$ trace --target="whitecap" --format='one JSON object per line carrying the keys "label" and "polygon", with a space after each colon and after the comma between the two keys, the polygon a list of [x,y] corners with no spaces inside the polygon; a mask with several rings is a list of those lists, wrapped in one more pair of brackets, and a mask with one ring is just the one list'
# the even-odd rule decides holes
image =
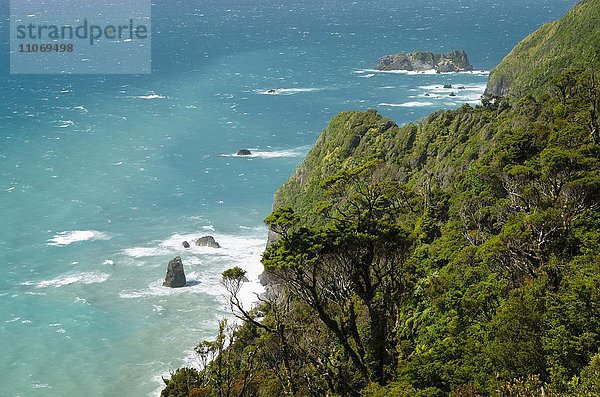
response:
{"label": "whitecap", "polygon": [[167,97],[161,95],[155,94],[147,94],[149,95],[144,95],[136,96],[133,98],[149,100],[156,99],[163,99]]}
{"label": "whitecap", "polygon": [[57,287],[57,288],[73,284],[91,284],[100,283],[104,282],[110,278],[110,275],[105,273],[89,272],[83,272],[81,273],[77,273],[67,274],[51,279],[41,281],[36,284],[36,288]]}
{"label": "whitecap", "polygon": [[255,93],[263,95],[292,95],[300,93],[316,92],[325,90],[323,88],[280,88],[276,89],[270,89],[256,90]]}
{"label": "whitecap", "polygon": [[392,103],[379,103],[378,106],[395,107],[426,107],[431,106],[434,104],[431,102],[419,102],[415,101],[413,102],[409,102],[396,104]]}
{"label": "whitecap", "polygon": [[65,231],[57,233],[52,239],[49,239],[47,245],[52,246],[65,246],[77,242],[95,240],[109,240],[111,237],[106,233],[93,230],[76,230],[72,231]]}
{"label": "whitecap", "polygon": [[51,389],[52,387],[51,385],[44,383],[33,383],[32,385],[32,389]]}
{"label": "whitecap", "polygon": [[75,123],[71,120],[61,120],[60,123],[59,128],[67,128],[73,126]]}

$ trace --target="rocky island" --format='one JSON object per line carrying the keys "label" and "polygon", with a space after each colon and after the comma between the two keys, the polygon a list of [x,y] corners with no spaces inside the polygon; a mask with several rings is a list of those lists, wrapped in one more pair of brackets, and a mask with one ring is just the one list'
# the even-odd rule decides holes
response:
{"label": "rocky island", "polygon": [[464,49],[445,53],[419,52],[402,53],[384,56],[379,59],[374,69],[382,71],[404,70],[409,71],[418,71],[435,70],[439,73],[469,71],[473,70],[473,68]]}

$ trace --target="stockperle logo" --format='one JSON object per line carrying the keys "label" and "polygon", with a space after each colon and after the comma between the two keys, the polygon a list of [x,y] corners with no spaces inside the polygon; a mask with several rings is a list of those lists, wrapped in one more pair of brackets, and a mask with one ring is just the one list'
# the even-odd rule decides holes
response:
{"label": "stockperle logo", "polygon": [[151,0],[114,0],[105,4],[88,0],[11,0],[10,63],[11,74],[147,74],[151,72]]}

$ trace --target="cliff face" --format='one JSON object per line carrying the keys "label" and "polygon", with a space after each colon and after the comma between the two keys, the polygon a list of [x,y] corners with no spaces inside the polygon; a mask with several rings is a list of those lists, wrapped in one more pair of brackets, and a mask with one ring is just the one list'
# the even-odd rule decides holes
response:
{"label": "cliff face", "polygon": [[561,19],[544,25],[519,43],[503,60],[499,65],[492,70],[486,90],[484,95],[494,98],[511,96],[517,97],[539,93],[547,91],[549,83],[567,69],[577,67],[589,68],[593,65],[597,70],[600,66],[600,32],[598,25],[600,18],[600,1],[596,0],[581,1]]}
{"label": "cliff face", "polygon": [[474,69],[469,62],[466,52],[461,50],[441,54],[435,54],[431,52],[419,52],[403,53],[383,56],[379,59],[375,69],[385,71],[397,70],[416,71],[435,70],[440,73],[466,71]]}

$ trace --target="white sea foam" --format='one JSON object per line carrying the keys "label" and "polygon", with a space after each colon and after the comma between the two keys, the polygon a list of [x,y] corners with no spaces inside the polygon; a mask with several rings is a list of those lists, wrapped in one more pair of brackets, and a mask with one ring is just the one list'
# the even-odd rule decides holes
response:
{"label": "white sea foam", "polygon": [[254,91],[258,94],[265,95],[292,95],[302,93],[314,92],[323,91],[325,88],[279,88],[275,89],[264,89]]}
{"label": "white sea foam", "polygon": [[305,156],[309,149],[306,145],[302,147],[294,148],[295,149],[273,150],[260,150],[257,148],[253,148],[249,149],[252,154],[250,155],[238,155],[237,153],[227,154],[223,154],[220,156],[225,157],[248,158],[262,158],[266,159],[279,158],[294,158],[301,157]]}
{"label": "white sea foam", "polygon": [[73,126],[75,123],[71,120],[62,120],[58,123],[61,123],[57,126],[60,128],[67,128]]}
{"label": "white sea foam", "polygon": [[136,96],[133,98],[149,100],[158,99],[163,99],[167,97],[160,95],[152,93],[152,94]]}
{"label": "white sea foam", "polygon": [[80,273],[73,273],[65,274],[55,278],[40,281],[35,284],[36,288],[41,288],[54,287],[58,288],[69,285],[76,284],[91,284],[100,283],[104,282],[110,278],[110,275],[105,273],[91,272],[82,272]]}
{"label": "white sea foam", "polygon": [[[428,85],[418,87],[427,92],[419,96],[426,97],[429,99],[443,100],[445,106],[455,106],[462,103],[479,104],[486,86],[485,84],[454,84],[449,88],[444,88],[444,85]],[[449,95],[454,94],[454,97]]]}
{"label": "white sea foam", "polygon": [[387,70],[367,69],[363,69],[364,74],[365,73],[374,74],[390,74],[413,75],[426,75],[437,74],[436,70],[434,69],[417,71],[397,70]]}
{"label": "white sea foam", "polygon": [[353,73],[363,72],[361,73],[371,73],[392,74],[415,75],[433,75],[437,74],[446,75],[455,75],[468,74],[472,75],[485,76],[489,75],[489,71],[484,71],[480,70],[474,71],[447,72],[439,73],[434,69],[422,70],[417,71],[397,70],[388,70],[366,69],[362,69]]}
{"label": "white sea foam", "polygon": [[[444,84],[427,85],[417,87],[420,89],[432,92],[442,93],[457,92],[465,91],[470,92],[479,92],[483,93],[486,87],[486,84],[458,84],[454,83],[456,84],[451,84],[451,88],[444,88]],[[463,87],[460,90],[459,87]]]}
{"label": "white sea foam", "polygon": [[414,102],[409,102],[396,104],[392,103],[379,103],[378,106],[395,107],[426,107],[431,106],[434,104],[431,102],[422,102],[412,101]]}
{"label": "white sea foam", "polygon": [[51,385],[44,383],[35,383],[33,384],[32,385],[32,389],[51,389],[52,387]]}
{"label": "white sea foam", "polygon": [[473,71],[465,72],[463,73],[469,74],[481,76],[488,76],[490,73],[490,71],[482,70],[475,70]]}
{"label": "white sea foam", "polygon": [[111,237],[107,234],[103,232],[92,230],[76,230],[72,231],[65,231],[57,233],[52,239],[49,239],[47,245],[54,246],[64,246],[69,245],[76,242],[96,240],[109,240]]}
{"label": "white sea foam", "polygon": [[[192,234],[175,234],[162,241],[154,242],[155,247],[151,248],[143,247],[136,247],[125,250],[125,254],[135,258],[143,256],[156,257],[171,257],[175,255],[182,255],[188,283],[184,288],[170,288],[162,286],[162,279],[157,279],[142,288],[125,289],[120,292],[119,297],[127,299],[133,299],[184,294],[206,294],[220,298],[226,293],[220,284],[222,271],[237,265],[247,271],[248,282],[244,285],[239,297],[250,304],[256,300],[255,293],[262,293],[264,289],[259,281],[259,276],[263,271],[260,261],[261,255],[264,250],[266,238],[266,232],[262,231],[250,236],[229,235],[211,232],[211,234],[222,248],[199,247],[195,245],[194,241],[203,236],[203,232]],[[190,248],[186,249],[182,245],[183,240],[190,242]]]}
{"label": "white sea foam", "polygon": [[26,295],[37,296],[43,296],[48,295],[44,292],[37,292],[30,291],[26,292]]}
{"label": "white sea foam", "polygon": [[124,254],[130,257],[137,258],[149,257],[165,255],[169,254],[171,251],[155,247],[134,247],[130,248],[124,250]]}

